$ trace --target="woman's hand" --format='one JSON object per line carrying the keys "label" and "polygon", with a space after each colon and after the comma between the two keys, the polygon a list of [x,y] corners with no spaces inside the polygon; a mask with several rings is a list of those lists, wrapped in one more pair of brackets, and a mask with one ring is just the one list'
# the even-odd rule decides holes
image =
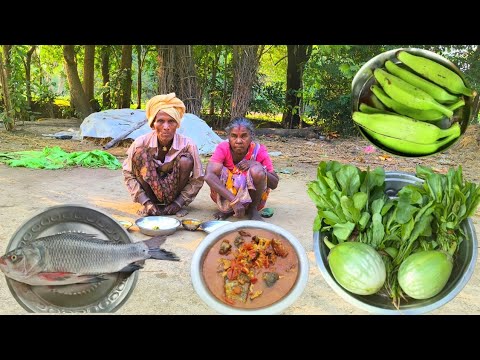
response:
{"label": "woman's hand", "polygon": [[144,211],[147,215],[148,216],[155,216],[162,215],[162,213],[158,207],[151,201],[147,201],[144,205]]}
{"label": "woman's hand", "polygon": [[254,160],[242,160],[236,165],[238,169],[242,171],[246,171],[251,167],[258,163],[260,163]]}
{"label": "woman's hand", "polygon": [[237,217],[241,217],[245,216],[245,212],[246,210],[244,205],[239,201],[233,205],[232,204],[232,208],[234,212],[234,216]]}
{"label": "woman's hand", "polygon": [[175,201],[172,202],[172,203],[165,207],[164,212],[165,215],[172,215],[177,213],[182,207]]}

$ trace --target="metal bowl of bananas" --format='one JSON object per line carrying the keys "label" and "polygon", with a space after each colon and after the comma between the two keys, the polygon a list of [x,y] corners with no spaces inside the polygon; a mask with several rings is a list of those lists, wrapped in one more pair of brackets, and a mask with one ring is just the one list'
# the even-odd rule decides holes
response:
{"label": "metal bowl of bananas", "polygon": [[406,157],[419,157],[433,155],[444,151],[457,142],[465,132],[471,120],[478,116],[479,104],[479,94],[469,86],[459,68],[447,59],[431,51],[414,48],[401,48],[381,53],[365,63],[352,80],[352,117],[364,137],[375,146],[394,155]]}

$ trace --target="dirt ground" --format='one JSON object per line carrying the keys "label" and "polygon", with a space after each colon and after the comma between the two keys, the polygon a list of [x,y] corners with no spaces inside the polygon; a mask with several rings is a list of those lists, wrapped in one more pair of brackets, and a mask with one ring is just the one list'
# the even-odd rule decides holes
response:
{"label": "dirt ground", "polygon": [[[414,172],[416,164],[428,165],[443,173],[451,166],[462,165],[466,179],[480,183],[480,127],[470,126],[463,138],[452,148],[440,155],[417,159],[402,158],[391,156],[377,149],[375,153],[365,153],[365,149],[369,144],[363,139],[334,139],[330,140],[269,137],[259,137],[260,141],[266,145],[270,152],[281,152],[279,156],[272,156],[273,163],[280,177],[279,187],[271,193],[267,205],[275,210],[275,215],[265,221],[281,226],[298,238],[306,250],[309,261],[309,278],[305,291],[295,303],[285,310],[283,314],[369,314],[344,300],[332,290],[323,278],[316,263],[313,248],[312,224],[317,212],[306,192],[307,183],[315,178],[317,164],[323,160],[337,160],[343,163],[350,163],[361,168],[382,166],[387,170]],[[123,183],[121,170],[77,168],[57,170],[37,170],[22,168],[11,168],[0,163],[0,254],[4,253],[11,237],[21,225],[35,214],[51,206],[71,203],[92,206],[116,219],[134,221],[139,217],[135,213],[141,206],[132,203]],[[206,234],[202,232],[191,232],[180,230],[168,237],[165,248],[176,253],[181,258],[181,262],[147,261],[144,269],[140,270],[138,282],[131,296],[115,314],[216,314],[197,295],[192,285],[190,275],[190,265],[193,253]],[[0,130],[0,152],[27,150],[40,150],[44,147],[57,145],[68,151],[85,151],[99,149],[104,142],[49,139],[41,135],[79,128],[80,121],[73,119],[44,119],[31,123],[19,124],[15,132],[7,133],[4,129]],[[429,314],[480,314],[480,271],[478,265],[473,275],[463,290],[450,302]],[[211,219],[216,207],[209,197],[209,187],[205,184],[195,201],[189,207],[189,216],[203,220]],[[0,275],[0,314],[26,314],[25,310],[17,303],[8,288],[4,277]],[[107,150],[121,160],[125,159],[127,144]],[[129,231],[134,241],[148,239],[134,225]],[[480,210],[473,218],[476,233],[480,234]]]}

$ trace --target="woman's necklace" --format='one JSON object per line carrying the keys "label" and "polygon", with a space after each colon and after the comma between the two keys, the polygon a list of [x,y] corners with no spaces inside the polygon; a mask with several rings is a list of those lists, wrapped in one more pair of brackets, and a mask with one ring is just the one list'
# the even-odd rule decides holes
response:
{"label": "woman's necklace", "polygon": [[162,150],[166,152],[168,149],[165,145],[164,147],[163,145]]}

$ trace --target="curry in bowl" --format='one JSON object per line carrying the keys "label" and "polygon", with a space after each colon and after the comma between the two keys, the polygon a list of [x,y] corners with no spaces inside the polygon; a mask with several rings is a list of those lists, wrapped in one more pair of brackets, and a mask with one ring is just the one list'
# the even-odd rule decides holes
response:
{"label": "curry in bowl", "polygon": [[257,309],[269,306],[284,298],[292,289],[297,281],[299,270],[299,261],[296,251],[287,239],[278,234],[273,233],[267,230],[251,227],[228,233],[221,237],[216,243],[211,246],[204,258],[202,266],[202,275],[207,288],[217,299],[226,304],[241,309]]}

